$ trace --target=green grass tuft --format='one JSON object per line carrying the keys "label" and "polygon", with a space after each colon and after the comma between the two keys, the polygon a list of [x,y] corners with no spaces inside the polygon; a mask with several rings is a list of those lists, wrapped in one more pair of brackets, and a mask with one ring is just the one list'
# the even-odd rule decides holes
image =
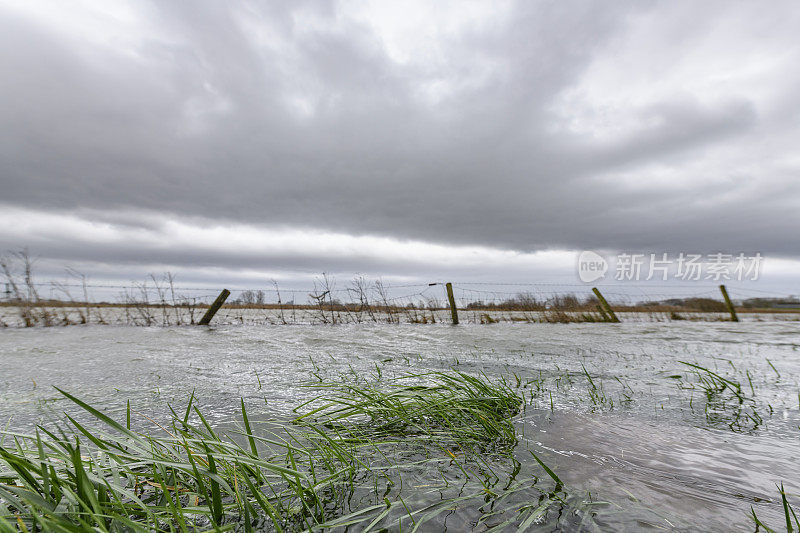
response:
{"label": "green grass tuft", "polygon": [[[56,432],[41,428],[34,435],[12,434],[14,447],[0,447],[0,531],[118,532],[125,531],[294,531],[354,528],[359,530],[436,528],[437,521],[454,512],[465,513],[474,529],[526,527],[546,519],[549,510],[566,506],[566,494],[558,477],[536,457],[545,472],[557,484],[552,490],[540,490],[538,476],[523,477],[512,452],[517,443],[512,420],[523,402],[509,382],[493,383],[484,377],[457,372],[406,375],[381,386],[326,383],[313,385],[318,395],[297,409],[298,416],[293,422],[253,422],[242,400],[242,432],[229,435],[215,432],[198,409],[193,394],[183,416],[170,409],[172,419],[155,435],[131,430],[129,405],[122,424],[67,392],[60,392],[92,417],[92,424],[81,424],[73,418]],[[563,511],[553,511],[557,521]]]}

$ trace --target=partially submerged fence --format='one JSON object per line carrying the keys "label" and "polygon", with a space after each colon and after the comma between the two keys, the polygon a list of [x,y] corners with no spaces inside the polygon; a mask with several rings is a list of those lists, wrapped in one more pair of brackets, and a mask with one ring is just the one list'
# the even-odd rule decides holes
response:
{"label": "partially submerged fence", "polygon": [[96,323],[153,326],[227,324],[449,323],[544,322],[619,322],[625,320],[739,320],[738,312],[800,312],[800,301],[751,287],[728,287],[711,283],[688,282],[663,285],[648,283],[607,283],[599,287],[578,283],[516,283],[484,281],[433,281],[425,283],[389,283],[359,275],[344,281],[324,273],[308,287],[282,287],[274,280],[261,287],[224,289],[178,285],[170,272],[128,285],[93,283],[79,273],[68,270],[68,280],[47,282],[35,281],[32,262],[23,250],[9,257],[0,257],[0,277],[5,283],[5,297],[0,308],[0,326],[49,326]]}
{"label": "partially submerged fence", "polygon": [[[800,315],[777,315],[800,310],[800,301],[795,309],[765,306],[775,303],[780,295],[750,288],[725,288],[716,284],[688,283],[667,286],[644,283],[608,284],[598,287],[585,284],[476,282],[464,281],[405,284],[392,284],[359,276],[342,282],[324,274],[310,288],[282,287],[274,281],[262,288],[233,288],[222,292],[210,288],[178,285],[170,274],[129,286],[89,283],[85,278],[72,283],[58,282],[33,282],[31,277],[16,280],[10,295],[0,308],[0,326],[50,326],[92,323],[149,326],[164,326],[198,324],[254,324],[472,323],[489,324],[500,322],[554,323],[689,320],[739,320],[739,315],[757,312],[779,319],[800,319]],[[107,296],[111,290],[117,293],[112,299]]]}

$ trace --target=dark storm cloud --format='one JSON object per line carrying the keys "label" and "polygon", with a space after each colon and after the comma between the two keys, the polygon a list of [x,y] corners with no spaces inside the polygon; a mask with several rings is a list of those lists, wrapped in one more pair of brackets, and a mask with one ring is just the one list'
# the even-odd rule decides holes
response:
{"label": "dark storm cloud", "polygon": [[[630,68],[665,69],[665,82],[641,89],[641,101],[623,105],[622,118],[632,122],[619,133],[607,124],[592,134],[587,124],[567,125],[581,100],[586,108],[577,123],[605,111],[588,96],[564,97],[580,89],[594,64],[611,63],[620,37],[636,30],[637,22],[676,8],[655,3],[518,2],[490,24],[469,24],[440,36],[437,60],[398,61],[389,52],[380,31],[337,3],[174,3],[134,6],[141,20],[128,36],[97,41],[13,8],[0,11],[0,199],[4,205],[62,212],[96,208],[119,224],[148,227],[148,218],[129,215],[132,210],[263,225],[282,225],[530,251],[545,249],[755,250],[788,255],[800,254],[795,233],[800,221],[796,163],[779,161],[785,150],[779,142],[765,152],[774,120],[782,140],[798,134],[781,113],[763,107],[764,95],[746,87],[714,99],[694,96],[692,89],[670,86],[667,75],[674,47],[689,56],[716,7],[686,3],[684,11],[702,10],[671,34],[670,18],[652,39],[663,53]],[[226,262],[194,251],[173,258],[181,264]],[[796,54],[798,42],[777,33],[771,38],[777,48]],[[625,90],[626,78],[609,82],[600,76],[599,88],[610,94]],[[80,250],[65,242],[49,245],[54,253],[79,255]],[[115,250],[119,260],[151,253]],[[753,148],[752,157],[733,169],[746,150]]]}

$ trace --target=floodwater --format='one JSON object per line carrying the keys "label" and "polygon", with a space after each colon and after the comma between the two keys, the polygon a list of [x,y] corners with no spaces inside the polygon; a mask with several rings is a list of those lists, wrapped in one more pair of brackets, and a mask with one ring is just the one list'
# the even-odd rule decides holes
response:
{"label": "floodwater", "polygon": [[[168,404],[181,407],[193,390],[210,422],[224,428],[239,417],[239,397],[245,398],[254,417],[283,417],[311,394],[303,385],[316,372],[330,375],[389,376],[429,369],[453,368],[494,378],[519,375],[526,408],[516,419],[519,438],[517,457],[533,470],[530,449],[556,472],[572,495],[606,503],[595,508],[597,525],[602,530],[753,531],[751,505],[764,523],[779,529],[784,516],[776,483],[783,483],[790,494],[800,493],[800,322],[767,320],[740,322],[684,322],[601,324],[538,324],[516,323],[449,325],[386,324],[184,327],[148,328],[92,326],[0,330],[0,417],[11,429],[27,431],[37,424],[53,425],[75,409],[54,390],[55,385],[122,419],[129,399],[138,428],[156,430],[148,418],[168,420]],[[741,400],[728,389],[706,395],[702,381],[718,383],[708,371],[741,387]]]}

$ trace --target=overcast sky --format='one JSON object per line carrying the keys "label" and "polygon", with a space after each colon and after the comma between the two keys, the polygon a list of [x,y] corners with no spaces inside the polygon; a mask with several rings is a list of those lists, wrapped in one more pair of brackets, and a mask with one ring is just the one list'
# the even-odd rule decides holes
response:
{"label": "overcast sky", "polygon": [[420,2],[82,2],[7,0],[0,4],[0,250],[28,246],[44,267],[73,266],[100,277],[135,278],[153,270],[173,270],[182,279],[250,283],[272,278],[294,282],[320,272],[379,274],[394,280],[463,279],[575,279],[576,250],[667,252],[760,252],[789,278],[781,282],[789,293],[800,276],[800,10],[795,2],[570,2],[566,1]]}

